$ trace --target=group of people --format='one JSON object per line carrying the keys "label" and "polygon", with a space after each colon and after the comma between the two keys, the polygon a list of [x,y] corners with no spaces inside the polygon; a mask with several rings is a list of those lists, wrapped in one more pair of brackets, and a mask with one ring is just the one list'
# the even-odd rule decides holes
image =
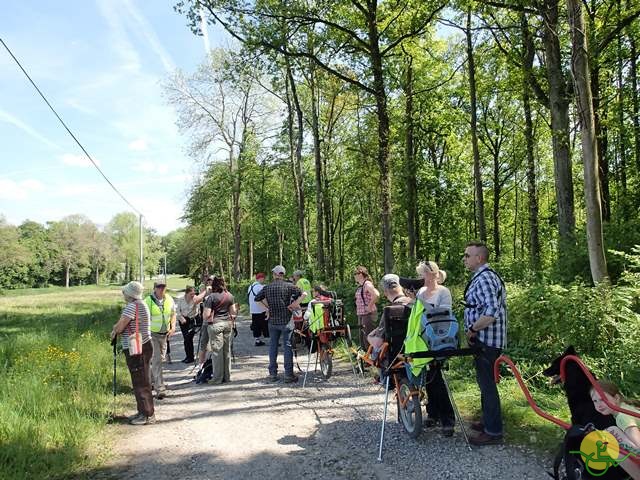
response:
{"label": "group of people", "polygon": [[[156,399],[162,399],[166,394],[162,373],[162,363],[169,338],[175,330],[177,317],[185,342],[186,364],[194,361],[194,332],[200,320],[203,325],[198,346],[199,364],[204,363],[207,350],[211,352],[213,377],[210,383],[217,384],[230,381],[230,345],[238,307],[223,278],[214,276],[209,278],[198,295],[193,287],[188,287],[176,306],[163,283],[156,282],[152,293],[143,299],[142,285],[132,281],[122,289],[126,303],[119,321],[113,326],[112,339],[121,334],[122,345],[130,372],[139,413],[130,419],[133,425],[155,423],[152,386],[156,389]],[[505,283],[488,264],[489,250],[483,242],[470,242],[465,249],[462,261],[471,274],[463,295],[465,335],[468,343],[474,347],[474,366],[481,397],[482,419],[470,425],[474,433],[470,438],[472,445],[502,444],[503,428],[500,399],[493,375],[493,365],[507,344],[507,311]],[[293,311],[307,309],[306,319],[313,315],[314,302],[322,299],[326,289],[322,286],[312,287],[299,269],[288,280],[283,265],[277,265],[271,270],[273,281],[265,286],[266,275],[258,273],[248,290],[249,307],[252,318],[251,328],[256,346],[266,345],[263,339],[269,339],[268,381],[278,381],[278,350],[281,343],[284,351],[284,383],[295,383],[298,379],[293,370],[293,353],[291,342]],[[417,301],[441,310],[454,307],[451,292],[443,285],[447,275],[433,260],[418,263],[416,270],[420,280],[404,279],[393,273],[384,274],[380,284],[383,295],[391,305],[407,305]],[[357,284],[354,298],[360,333],[361,346],[378,348],[384,340],[385,324],[384,314],[377,323],[377,303],[381,296],[366,268],[359,265],[354,271],[354,279]],[[429,363],[426,382],[428,397],[426,426],[440,425],[443,435],[450,436],[454,431],[454,412],[442,377],[440,360]],[[640,448],[640,423],[635,417],[618,415],[618,427],[614,434],[633,448]],[[141,335],[142,347],[140,355],[129,354],[129,337],[138,331]],[[601,383],[610,400],[620,404],[621,398],[615,386]],[[595,391],[591,394],[597,409],[611,413]]]}
{"label": "group of people", "polygon": [[[211,276],[206,281],[206,285],[201,285],[201,292],[197,295],[194,287],[187,286],[184,295],[176,303],[166,290],[166,282],[155,282],[152,293],[143,298],[143,287],[139,282],[133,281],[124,286],[122,290],[125,302],[120,318],[112,328],[111,337],[114,341],[120,334],[122,347],[131,376],[133,389],[137,404],[137,414],[128,420],[134,425],[143,425],[155,423],[153,393],[155,389],[157,401],[166,398],[167,390],[163,376],[163,365],[170,339],[178,323],[182,332],[186,357],[182,361],[187,364],[194,362],[194,332],[199,331],[198,353],[200,364],[204,363],[207,352],[210,352],[212,363],[212,377],[209,384],[222,384],[230,381],[231,335],[235,328],[237,309],[233,295],[228,291],[223,277]],[[130,344],[133,338],[140,342],[142,348],[134,350]]]}

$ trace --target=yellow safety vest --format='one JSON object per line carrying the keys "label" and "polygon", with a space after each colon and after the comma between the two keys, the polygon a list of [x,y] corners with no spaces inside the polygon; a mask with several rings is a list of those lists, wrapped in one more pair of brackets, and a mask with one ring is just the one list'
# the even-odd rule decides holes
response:
{"label": "yellow safety vest", "polygon": [[302,303],[309,303],[313,297],[312,298],[312,294],[311,283],[305,278],[300,278],[296,284],[297,287],[307,294],[303,300]]}
{"label": "yellow safety vest", "polygon": [[[412,308],[408,323],[406,337],[404,343],[404,352],[408,354],[427,351],[428,347],[421,335],[421,319],[424,307],[421,301],[416,300]],[[430,359],[426,358],[414,358],[411,363],[411,371],[414,376],[418,376],[424,367],[426,366]]]}
{"label": "yellow safety vest", "polygon": [[166,326],[165,330],[168,331],[170,327],[170,321],[174,303],[173,298],[169,295],[165,294],[162,308],[159,307],[150,295],[145,298],[145,302],[149,309],[151,317],[151,323],[150,328],[151,332],[160,333],[164,324]]}
{"label": "yellow safety vest", "polygon": [[324,328],[324,312],[323,303],[313,303],[312,306],[313,306],[312,313],[309,319],[309,330],[315,334],[319,329]]}

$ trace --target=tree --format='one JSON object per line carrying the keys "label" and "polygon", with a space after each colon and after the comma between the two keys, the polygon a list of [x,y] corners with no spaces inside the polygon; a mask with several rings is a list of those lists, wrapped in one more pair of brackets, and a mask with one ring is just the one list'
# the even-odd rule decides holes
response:
{"label": "tree", "polygon": [[96,231],[96,226],[86,217],[82,215],[70,215],[57,222],[50,222],[49,227],[49,233],[51,241],[55,248],[55,258],[62,268],[64,273],[64,284],[67,289],[70,285],[71,275],[73,269],[77,277],[83,277],[82,270],[88,268],[89,264],[89,243]]}

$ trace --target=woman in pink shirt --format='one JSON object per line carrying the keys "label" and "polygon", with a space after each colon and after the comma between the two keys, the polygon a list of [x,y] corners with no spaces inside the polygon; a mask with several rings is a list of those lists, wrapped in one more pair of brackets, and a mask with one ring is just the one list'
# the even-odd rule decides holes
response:
{"label": "woman in pink shirt", "polygon": [[367,335],[374,329],[377,316],[377,310],[376,303],[380,295],[378,290],[375,287],[366,267],[362,266],[357,266],[354,272],[354,278],[358,286],[355,293],[356,312],[360,329],[360,337],[361,347],[366,350],[369,346],[367,339]]}

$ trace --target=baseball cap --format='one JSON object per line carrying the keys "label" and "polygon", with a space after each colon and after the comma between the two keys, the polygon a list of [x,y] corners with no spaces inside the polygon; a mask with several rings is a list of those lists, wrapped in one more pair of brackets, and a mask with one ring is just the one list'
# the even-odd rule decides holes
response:
{"label": "baseball cap", "polygon": [[383,287],[383,288],[388,289],[398,287],[400,284],[400,279],[398,275],[394,274],[387,274],[382,277],[381,283]]}
{"label": "baseball cap", "polygon": [[256,272],[255,278],[258,279],[265,278],[265,274],[262,272],[258,272],[257,274]]}
{"label": "baseball cap", "polygon": [[154,283],[154,288],[165,287],[166,287],[166,283],[163,281],[157,281],[155,282]]}
{"label": "baseball cap", "polygon": [[285,268],[281,265],[277,265],[272,269],[272,273],[280,275],[284,275],[286,272]]}

